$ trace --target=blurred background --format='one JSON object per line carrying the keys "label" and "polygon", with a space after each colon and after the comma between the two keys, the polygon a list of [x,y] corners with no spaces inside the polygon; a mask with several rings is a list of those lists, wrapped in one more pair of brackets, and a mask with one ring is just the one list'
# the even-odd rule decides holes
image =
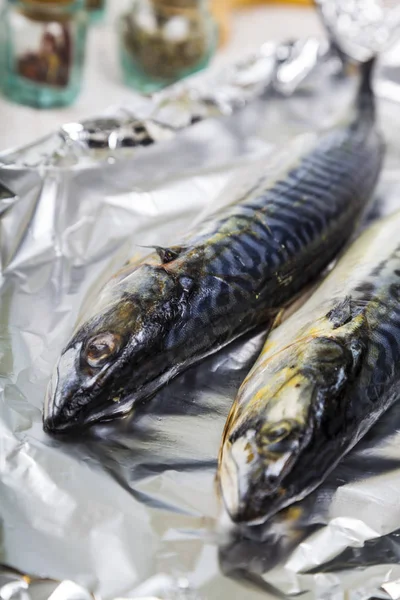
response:
{"label": "blurred background", "polygon": [[[296,0],[281,2],[246,0],[121,0],[39,0],[0,0],[1,85],[0,106],[0,151],[26,144],[57,129],[61,124],[101,114],[107,107],[118,104],[132,105],[140,94],[155,92],[169,84],[209,65],[212,70],[220,70],[254,50],[267,40],[282,40],[311,36],[322,37],[322,27],[310,0]],[[86,24],[83,12],[90,13]]]}

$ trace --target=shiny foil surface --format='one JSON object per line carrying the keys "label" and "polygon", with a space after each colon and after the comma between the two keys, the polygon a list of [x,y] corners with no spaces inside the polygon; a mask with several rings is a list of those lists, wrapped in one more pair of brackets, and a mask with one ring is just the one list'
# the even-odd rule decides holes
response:
{"label": "shiny foil surface", "polygon": [[[253,160],[265,160],[266,166],[283,142],[299,134],[311,135],[346,115],[355,93],[356,77],[345,72],[335,52],[324,41],[308,40],[279,45],[269,44],[215,81],[206,73],[143,102],[136,110],[121,107],[91,121],[67,124],[53,135],[24,148],[0,155],[0,532],[0,600],[75,600],[131,598],[176,600],[257,599],[301,594],[303,599],[400,598],[400,408],[396,404],[314,493],[261,527],[233,528],[223,511],[215,489],[215,471],[222,430],[235,393],[262,345],[263,331],[254,332],[182,374],[128,418],[92,428],[78,438],[51,438],[42,431],[42,406],[51,371],[82,307],[129,257],[146,252],[141,246],[168,244],[213,205],[224,185],[235,186]],[[371,219],[400,207],[400,47],[385,45],[375,82],[380,120],[389,148]]]}

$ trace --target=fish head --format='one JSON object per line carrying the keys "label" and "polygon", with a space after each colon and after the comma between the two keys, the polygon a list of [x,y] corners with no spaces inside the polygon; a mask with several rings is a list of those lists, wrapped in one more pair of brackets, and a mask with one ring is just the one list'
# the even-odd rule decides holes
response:
{"label": "fish head", "polygon": [[267,364],[262,364],[252,372],[244,383],[227,425],[220,457],[219,474],[220,486],[225,506],[234,522],[260,523],[295,500],[291,484],[293,476],[299,469],[310,468],[309,455],[317,445],[316,436],[321,435],[320,424],[333,411],[338,410],[338,403],[347,381],[356,367],[360,353],[360,347],[357,343],[347,345],[340,339],[322,336],[309,339],[271,358]]}
{"label": "fish head", "polygon": [[106,306],[103,299],[95,308],[92,315],[79,325],[70,341],[61,354],[50,381],[45,402],[43,420],[44,429],[49,433],[63,433],[81,429],[94,423],[107,421],[128,414],[135,402],[161,370],[159,358],[165,355],[165,338],[179,312],[183,291],[182,285],[166,274],[150,272],[142,272],[143,286],[136,283],[139,293],[132,294],[127,290],[113,289],[112,295],[108,294]]}

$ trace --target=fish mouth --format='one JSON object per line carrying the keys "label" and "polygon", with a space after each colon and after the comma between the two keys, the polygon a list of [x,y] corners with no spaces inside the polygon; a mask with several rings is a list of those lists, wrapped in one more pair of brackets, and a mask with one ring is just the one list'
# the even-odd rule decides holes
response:
{"label": "fish mouth", "polygon": [[[235,524],[258,525],[262,524],[284,507],[285,491],[281,484],[281,476],[274,479],[270,473],[267,481],[265,465],[254,446],[253,440],[256,432],[247,432],[246,437],[239,438],[232,443],[227,441],[224,446],[221,457],[219,476],[219,484],[225,507],[231,519]],[[292,461],[292,457],[288,454],[284,454],[276,462],[276,470],[284,470]]]}
{"label": "fish mouth", "polygon": [[[239,438],[232,443],[228,440],[224,445],[220,462],[219,483],[221,492],[225,507],[232,521],[237,524],[252,521],[260,518],[260,514],[254,511],[254,504],[252,501],[252,491],[256,485],[254,481],[259,482],[262,477],[262,467],[258,459],[257,455],[253,455],[253,451],[251,438],[254,438],[253,432],[248,432],[246,437]],[[248,485],[251,480],[254,485]]]}
{"label": "fish mouth", "polygon": [[[105,423],[118,418],[122,418],[132,411],[133,400],[129,401],[129,398],[121,400],[120,403],[114,403],[110,400],[102,406],[100,404],[95,411],[90,402],[84,406],[79,407],[74,411],[64,409],[64,406],[59,406],[54,401],[56,394],[52,393],[51,381],[48,388],[46,401],[47,409],[45,409],[43,417],[43,428],[46,433],[53,435],[73,435],[78,434],[96,424]],[[72,397],[65,400],[65,406],[77,399]]]}
{"label": "fish mouth", "polygon": [[63,418],[56,415],[52,415],[43,420],[43,430],[48,434],[54,436],[71,435],[75,436],[81,434],[95,425],[102,424],[126,417],[128,412],[131,412],[131,408],[129,411],[114,412],[107,417],[104,413],[97,415],[93,415],[89,418],[84,417],[68,420],[68,421]]}
{"label": "fish mouth", "polygon": [[94,397],[92,389],[82,390],[76,364],[77,348],[71,348],[63,355],[54,371],[48,386],[43,411],[43,428],[45,432],[52,435],[75,434],[97,423],[104,422],[124,416],[131,411],[135,398],[118,396],[118,402],[104,394],[103,397]]}
{"label": "fish mouth", "polygon": [[57,392],[59,387],[59,372],[58,367],[55,368],[51,379],[48,384],[44,405],[43,414],[43,429],[45,433],[52,434],[67,433],[69,429],[71,429],[69,422],[64,419]]}

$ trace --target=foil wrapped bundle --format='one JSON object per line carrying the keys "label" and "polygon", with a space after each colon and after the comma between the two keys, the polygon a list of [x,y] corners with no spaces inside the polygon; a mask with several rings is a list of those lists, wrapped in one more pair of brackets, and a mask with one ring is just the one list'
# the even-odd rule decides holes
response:
{"label": "foil wrapped bundle", "polygon": [[[398,27],[395,18],[379,21],[376,2],[333,3],[320,1],[320,7],[335,43],[307,39],[281,45],[270,43],[216,79],[206,73],[172,88],[134,107],[118,107],[93,120],[64,125],[59,131],[25,148],[0,155],[0,269],[1,326],[0,481],[1,547],[0,598],[5,599],[85,600],[90,597],[189,600],[244,598],[252,599],[301,594],[303,598],[400,598],[400,566],[398,487],[400,483],[399,412],[395,405],[314,494],[252,531],[222,524],[214,480],[221,435],[234,395],[262,345],[262,335],[248,335],[177,378],[135,413],[135,418],[96,426],[76,440],[52,439],[42,431],[43,399],[52,368],[82,306],[121,264],[145,245],[168,243],[176,233],[184,231],[199,213],[211,206],[232,173],[256,158],[265,156],[296,133],[314,131],[335,121],[354,96],[355,78],[344,69],[334,44],[356,60],[365,60],[371,53],[384,49],[376,80],[380,118],[389,147],[378,193],[380,213],[389,213],[400,206],[399,149],[396,131],[399,123],[400,65],[393,42]],[[356,24],[370,22],[369,37],[359,41]],[[342,44],[351,23],[352,44]]]}

